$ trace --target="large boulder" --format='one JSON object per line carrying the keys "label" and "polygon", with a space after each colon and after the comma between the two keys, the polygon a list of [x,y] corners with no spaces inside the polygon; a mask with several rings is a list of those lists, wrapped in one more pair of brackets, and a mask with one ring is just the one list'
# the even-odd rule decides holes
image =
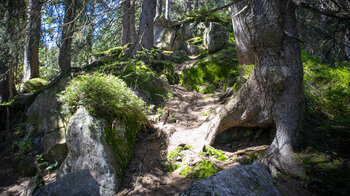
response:
{"label": "large boulder", "polygon": [[59,179],[54,182],[47,185],[41,188],[34,193],[34,196],[45,196],[49,195],[56,196],[96,196],[100,195],[100,186],[92,176],[89,171],[90,170],[80,170],[67,175],[62,178]]}
{"label": "large boulder", "polygon": [[281,196],[283,195],[278,188],[274,183],[272,178],[266,169],[256,162],[251,165],[241,165],[225,170],[219,172],[203,180],[194,183],[190,185],[179,194],[181,196],[201,196],[212,195],[229,196],[233,195],[240,196],[244,196],[248,195],[255,196],[265,195],[274,196]]}
{"label": "large boulder", "polygon": [[[118,147],[120,153],[116,153],[108,143],[114,144],[118,142],[115,141],[107,140],[104,121],[92,117],[82,105],[70,120],[66,135],[66,140],[69,151],[68,155],[60,167],[57,174],[58,177],[62,177],[68,174],[79,170],[88,169],[100,186],[100,195],[115,195],[120,185],[123,174],[123,169],[130,157],[132,152],[127,144],[123,145],[121,143]],[[127,134],[125,128],[121,123],[115,123],[115,134],[112,139],[118,139],[118,141],[128,141]]]}
{"label": "large boulder", "polygon": [[65,136],[65,132],[69,119],[68,112],[63,112],[64,108],[61,108],[61,103],[58,101],[57,94],[64,90],[69,81],[69,77],[62,77],[53,82],[52,85],[39,94],[33,102],[27,109],[25,114],[27,119],[26,122],[26,132],[32,134],[35,141],[37,140],[41,142],[35,142],[35,149],[40,149],[38,153],[43,153],[45,158],[46,159],[52,162],[57,160],[60,164],[64,160],[67,154],[67,150]]}
{"label": "large boulder", "polygon": [[225,27],[217,23],[211,22],[208,28],[205,29],[203,37],[203,43],[210,54],[214,53],[226,47],[228,37],[226,33]]}
{"label": "large boulder", "polygon": [[166,50],[176,50],[180,49],[182,45],[183,39],[180,32],[176,29],[178,28],[174,26],[172,26],[170,22],[165,20],[164,18],[160,17],[155,21],[154,26],[154,46],[165,49]]}

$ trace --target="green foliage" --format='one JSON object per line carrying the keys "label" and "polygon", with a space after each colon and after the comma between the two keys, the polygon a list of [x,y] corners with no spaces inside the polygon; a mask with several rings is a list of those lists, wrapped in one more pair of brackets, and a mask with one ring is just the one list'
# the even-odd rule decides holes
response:
{"label": "green foliage", "polygon": [[[144,62],[139,60],[131,59],[127,61],[116,61],[112,63],[107,64],[100,67],[99,71],[103,73],[110,73],[114,75],[118,76],[125,81],[127,85],[131,87],[135,90],[142,93],[148,101],[149,101],[153,104],[159,104],[163,102],[167,97],[168,91],[164,83],[158,77],[160,74],[150,68],[151,67]],[[154,61],[157,65],[162,64],[163,68],[159,70],[162,73],[170,73],[173,69],[173,65],[169,63],[158,61]]]}
{"label": "green foliage", "polygon": [[25,137],[19,140],[13,142],[10,149],[12,150],[10,151],[16,152],[15,155],[16,158],[21,158],[25,155],[33,151],[33,144],[32,137],[31,137],[28,135],[25,136]]}
{"label": "green foliage", "polygon": [[70,82],[64,91],[59,94],[59,100],[64,103],[65,106],[69,108],[71,112],[75,112],[79,105],[84,105],[92,115],[106,118],[110,120],[118,117],[122,119],[134,121],[134,119],[143,120],[144,118],[145,103],[134,94],[132,90],[127,87],[124,81],[112,75],[93,74],[91,75],[82,75],[75,78]]}
{"label": "green foliage", "polygon": [[209,146],[205,146],[205,148],[204,148],[202,153],[203,155],[207,155],[215,158],[222,161],[226,161],[227,159],[227,158],[224,153],[220,150],[218,150],[214,148]]}
{"label": "green foliage", "polygon": [[328,116],[332,118],[339,117],[343,117],[350,116],[350,63],[337,63],[333,66],[325,64],[320,64],[318,59],[314,57],[310,56],[303,52],[302,54],[304,69],[304,76],[305,84],[304,82],[306,96],[309,106],[313,105],[313,109],[320,111],[324,113]]}
{"label": "green foliage", "polygon": [[35,162],[36,166],[40,167],[41,169],[42,167],[46,170],[44,171],[50,171],[56,169],[58,166],[58,162],[56,161],[53,163],[48,162],[48,161],[43,158],[43,154],[40,154],[35,156]]}
{"label": "green foliage", "polygon": [[209,9],[204,8],[191,13],[187,16],[187,19],[192,20],[198,22],[216,22],[221,24],[225,26],[230,30],[232,31],[233,30],[229,29],[231,26],[231,19],[232,21],[230,14],[220,14],[215,12],[209,13],[208,14]]}
{"label": "green foliage", "polygon": [[235,83],[239,74],[237,64],[238,64],[237,59],[235,55],[235,47],[229,47],[229,48],[222,50],[215,54],[204,59],[199,61],[197,65],[183,71],[180,81],[182,86],[189,89],[199,91],[203,93],[210,93],[214,92],[218,88],[225,88],[233,86]]}
{"label": "green foliage", "polygon": [[99,52],[94,53],[93,55],[97,56],[95,57],[108,56],[112,56],[118,58],[119,58],[124,55],[123,52],[123,47],[115,47],[110,49],[109,49],[105,51]]}
{"label": "green foliage", "polygon": [[176,163],[176,161],[180,155],[181,159],[182,158],[180,154],[183,150],[186,150],[192,148],[191,146],[187,145],[183,146],[178,146],[174,151],[170,152],[168,151],[167,155],[167,159],[165,164],[166,170],[166,171],[171,172],[172,172],[179,168],[180,166],[180,164]]}
{"label": "green foliage", "polygon": [[190,39],[185,42],[191,45],[199,45],[203,44],[203,38],[201,37],[194,37]]}
{"label": "green foliage", "polygon": [[303,154],[298,154],[299,158],[301,158],[307,176],[306,181],[308,185],[308,188],[319,195],[348,195],[348,178],[350,174],[350,168],[346,165],[346,161],[336,155],[331,155],[319,152],[316,150],[308,148],[307,153]]}
{"label": "green foliage", "polygon": [[34,78],[32,79],[31,79],[22,84],[22,91],[25,92],[23,93],[34,92],[41,89],[42,88],[47,84],[47,81],[43,79],[39,78]]}
{"label": "green foliage", "polygon": [[203,179],[208,177],[218,172],[218,171],[212,163],[208,160],[203,160],[199,162],[193,167],[186,166],[185,168],[180,171],[180,174],[186,177],[186,178],[195,179]]}

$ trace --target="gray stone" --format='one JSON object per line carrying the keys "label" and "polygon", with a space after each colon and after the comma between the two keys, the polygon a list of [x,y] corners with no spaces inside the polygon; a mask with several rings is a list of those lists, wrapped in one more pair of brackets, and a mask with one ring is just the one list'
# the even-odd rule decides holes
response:
{"label": "gray stone", "polygon": [[200,54],[200,50],[199,46],[195,45],[185,44],[184,47],[186,51],[189,55],[196,55]]}
{"label": "gray stone", "polygon": [[[101,195],[115,195],[121,183],[121,178],[123,173],[121,168],[120,161],[127,159],[128,154],[117,155],[107,143],[104,134],[104,122],[89,115],[88,111],[83,107],[81,106],[71,119],[68,126],[66,138],[69,152],[66,158],[60,167],[57,173],[57,177],[62,177],[68,174],[79,170],[88,169],[101,187],[100,192]],[[125,126],[123,131],[123,126],[116,131],[120,134],[115,136],[116,137],[120,136],[124,140],[123,134],[125,134]],[[119,146],[119,147],[123,153],[128,153],[124,146]]]}
{"label": "gray stone", "polygon": [[41,145],[36,145],[37,147],[41,146],[45,159],[52,162],[57,160],[60,164],[63,161],[67,154],[67,148],[63,146],[65,146],[65,132],[69,118],[65,112],[60,112],[64,109],[61,108],[61,104],[58,100],[57,94],[64,90],[68,83],[69,79],[68,77],[64,77],[59,80],[56,84],[50,87],[39,94],[33,102],[28,108],[26,112],[26,132],[34,135],[35,136],[40,136],[41,140]]}
{"label": "gray stone", "polygon": [[217,23],[211,22],[209,28],[205,29],[203,37],[203,43],[210,54],[214,53],[226,47],[228,37],[226,33],[225,27]]}
{"label": "gray stone", "polygon": [[234,195],[241,196],[281,196],[283,195],[274,183],[272,178],[266,169],[256,162],[251,165],[241,165],[233,167],[233,168],[221,171],[203,180],[194,183],[190,185],[179,194],[181,196],[209,196],[213,196],[217,195],[224,196],[230,196]]}
{"label": "gray stone", "polygon": [[67,175],[62,178],[57,179],[56,181],[45,186],[41,188],[33,194],[35,195],[33,196],[96,196],[100,195],[100,186],[95,180],[88,170],[80,170]]}

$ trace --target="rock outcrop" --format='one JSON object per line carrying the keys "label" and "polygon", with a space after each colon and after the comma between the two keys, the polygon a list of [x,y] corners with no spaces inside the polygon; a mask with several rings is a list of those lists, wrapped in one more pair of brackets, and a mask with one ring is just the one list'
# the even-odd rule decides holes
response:
{"label": "rock outcrop", "polygon": [[80,170],[67,175],[60,179],[41,188],[34,193],[34,196],[45,196],[49,195],[68,196],[96,196],[100,195],[99,188],[100,190],[100,186],[95,180],[90,173],[89,170]]}
{"label": "rock outcrop", "polygon": [[166,50],[177,50],[181,48],[183,39],[178,30],[170,24],[170,22],[165,20],[165,19],[161,17],[156,20],[154,26],[154,46],[165,49]]}
{"label": "rock outcrop", "polygon": [[225,47],[227,43],[228,37],[226,33],[225,27],[217,23],[211,22],[209,26],[204,32],[203,39],[203,43],[206,48],[210,54],[214,53],[224,48],[226,48]]}
{"label": "rock outcrop", "polygon": [[258,196],[262,195],[277,196],[281,196],[283,195],[278,188],[274,183],[272,177],[265,168],[260,165],[256,161],[251,165],[242,165],[234,167],[233,168],[221,171],[203,180],[194,183],[190,185],[178,195],[183,196],[192,196],[211,195],[230,196],[235,195],[239,196],[254,195]]}
{"label": "rock outcrop", "polygon": [[[70,120],[67,131],[66,138],[69,152],[66,158],[60,167],[57,174],[58,177],[62,177],[70,173],[84,169],[88,169],[94,178],[100,186],[100,195],[115,195],[120,185],[123,174],[122,167],[124,166],[121,164],[127,162],[132,152],[126,150],[127,146],[120,145],[118,149],[123,149],[120,154],[116,153],[107,142],[105,134],[105,123],[101,120],[99,120],[89,115],[88,111],[82,106],[81,106]],[[123,130],[126,131],[122,126],[118,126],[117,131],[119,134],[114,135],[114,137],[123,140],[127,140],[126,136],[122,137]],[[74,189],[74,185],[70,188]]]}
{"label": "rock outcrop", "polygon": [[65,136],[65,132],[69,118],[69,117],[62,112],[61,104],[59,102],[57,98],[57,94],[61,92],[65,88],[68,83],[69,79],[68,77],[64,77],[59,79],[53,86],[49,87],[39,94],[34,101],[28,108],[26,111],[26,132],[32,134],[35,140],[41,141],[39,142],[35,142],[35,149],[42,149],[42,152],[37,153],[43,153],[45,158],[46,159],[52,162],[57,160],[60,164],[64,160],[67,154],[67,150]]}

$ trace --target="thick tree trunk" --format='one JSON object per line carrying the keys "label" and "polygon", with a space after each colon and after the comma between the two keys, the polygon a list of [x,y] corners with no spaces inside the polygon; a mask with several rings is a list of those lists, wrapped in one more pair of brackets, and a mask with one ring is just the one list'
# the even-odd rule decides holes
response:
{"label": "thick tree trunk", "polygon": [[157,0],[156,7],[156,13],[155,18],[157,18],[161,16],[162,12],[162,1],[164,0]]}
{"label": "thick tree trunk", "polygon": [[251,127],[266,127],[276,124],[276,135],[270,147],[261,160],[272,172],[281,171],[299,176],[303,175],[303,171],[293,151],[292,145],[293,137],[299,126],[302,113],[302,82],[303,72],[299,44],[295,37],[290,35],[296,35],[294,10],[295,12],[295,7],[292,2],[276,0],[267,1],[261,0],[250,1],[249,10],[244,15],[240,16],[246,25],[241,26],[234,31],[239,34],[250,32],[245,44],[253,55],[248,58],[254,58],[254,71],[248,80],[243,86],[232,98],[232,99],[215,114],[211,115],[208,119],[209,121],[203,124],[199,129],[207,129],[205,143],[208,144],[213,144],[216,136],[229,128],[238,126]]}
{"label": "thick tree trunk", "polygon": [[39,77],[39,51],[41,31],[41,10],[42,4],[40,0],[29,0],[28,4],[27,21],[24,52],[23,80],[24,82],[30,80],[28,79]]}
{"label": "thick tree trunk", "polygon": [[170,20],[170,10],[171,12],[170,8],[171,0],[166,0],[165,9],[165,19]]}
{"label": "thick tree trunk", "polygon": [[186,13],[189,14],[192,10],[192,0],[187,0]]}
{"label": "thick tree trunk", "polygon": [[73,38],[74,30],[75,18],[76,0],[65,0],[64,2],[65,6],[65,10],[64,23],[62,32],[61,39],[59,54],[59,66],[61,70],[61,72],[65,72],[69,70],[71,67],[71,54]]}
{"label": "thick tree trunk", "polygon": [[234,33],[235,37],[237,52],[238,60],[240,65],[251,65],[255,63],[255,59],[253,54],[251,50],[248,45],[249,41],[250,38],[251,40],[251,34],[247,31],[242,31],[242,29],[247,30],[248,30],[246,26],[245,19],[245,17],[249,11],[247,1],[243,1],[238,3],[231,6],[232,14],[232,20]]}
{"label": "thick tree trunk", "polygon": [[140,20],[140,25],[138,35],[138,39],[139,39],[142,46],[146,49],[150,50],[153,46],[154,38],[154,34],[153,30],[154,22],[153,24],[155,14],[156,2],[156,0],[144,0],[144,1],[142,5],[142,10]]}

